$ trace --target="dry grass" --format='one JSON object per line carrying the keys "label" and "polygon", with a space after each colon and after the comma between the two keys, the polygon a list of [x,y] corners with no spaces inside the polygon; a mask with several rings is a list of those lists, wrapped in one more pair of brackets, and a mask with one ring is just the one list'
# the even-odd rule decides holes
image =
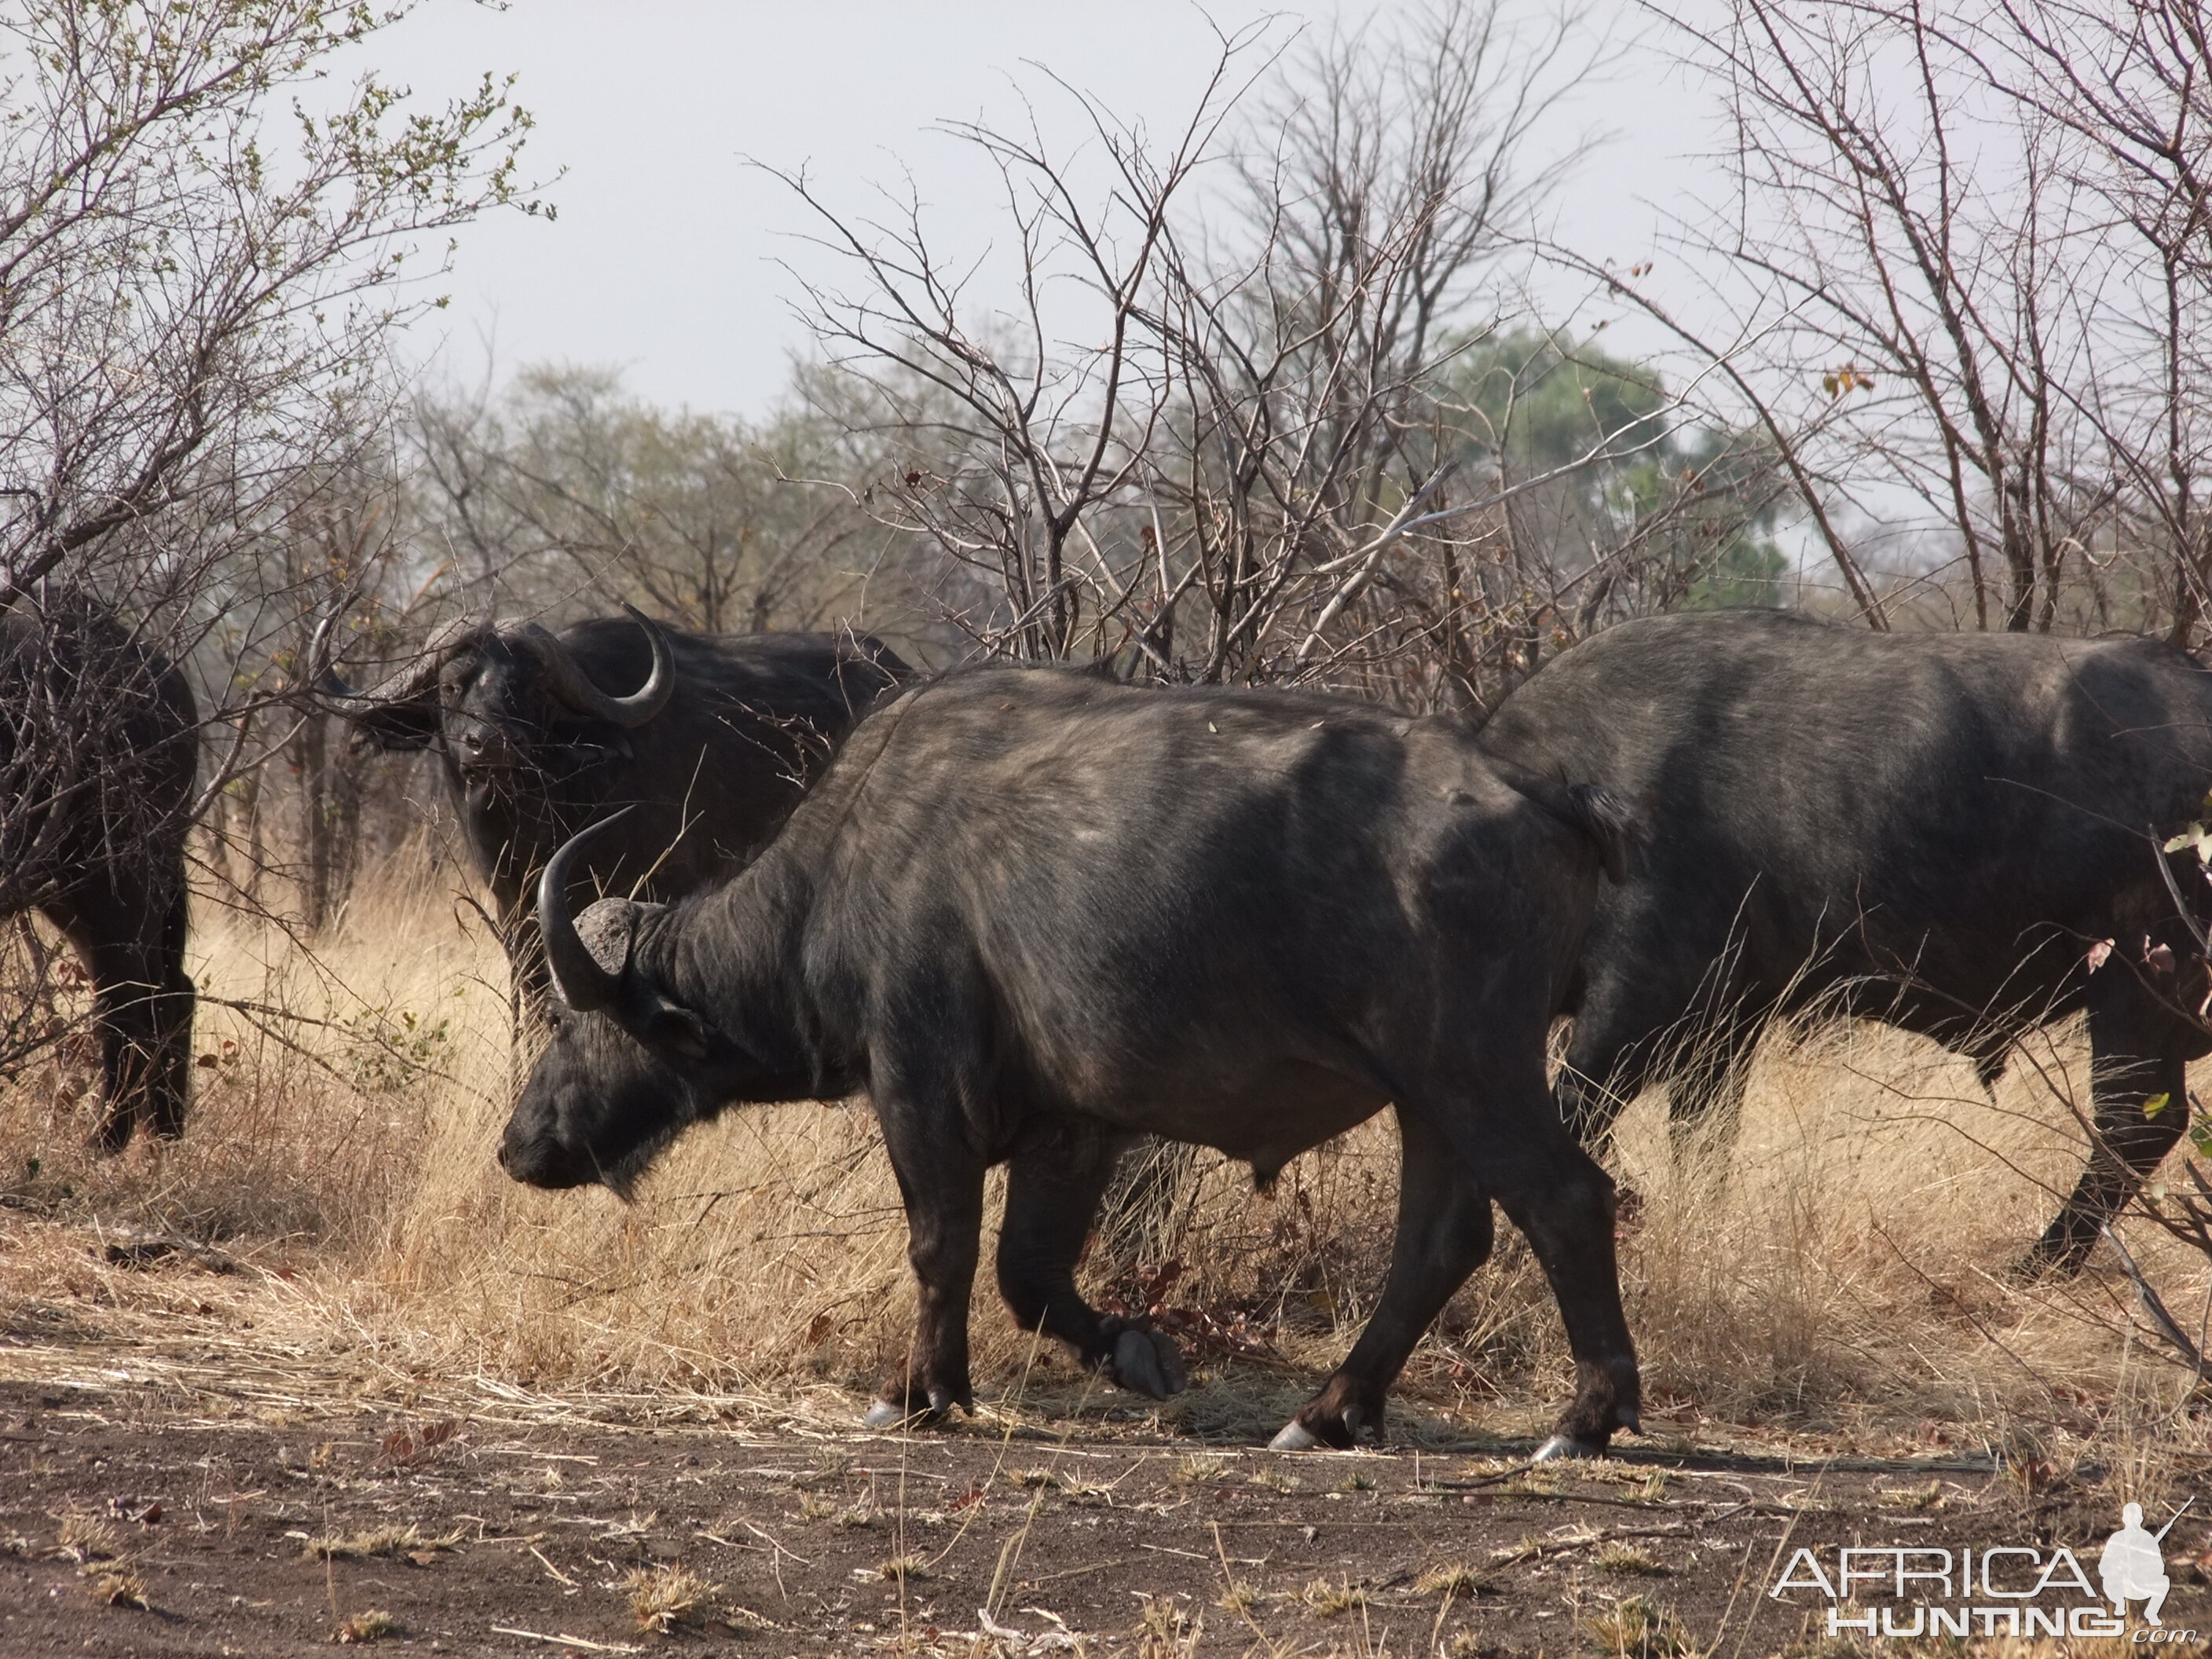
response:
{"label": "dry grass", "polygon": [[1340,1617],[1360,1607],[1365,1601],[1364,1591],[1343,1580],[1316,1579],[1308,1583],[1300,1594],[1299,1599],[1313,1616],[1323,1620]]}
{"label": "dry grass", "polygon": [[703,1625],[721,1588],[681,1565],[661,1565],[630,1571],[621,1585],[639,1629],[669,1634],[680,1626]]}
{"label": "dry grass", "polygon": [[1470,1564],[1456,1563],[1433,1566],[1423,1571],[1414,1582],[1416,1592],[1425,1595],[1446,1595],[1462,1599],[1472,1599],[1490,1592],[1492,1586],[1489,1580]]}
{"label": "dry grass", "polygon": [[133,1607],[142,1611],[151,1610],[144,1583],[138,1574],[119,1570],[102,1570],[91,1576],[88,1587],[94,1599],[106,1605]]}
{"label": "dry grass", "polygon": [[[403,866],[369,883],[337,932],[313,947],[204,906],[191,969],[205,992],[194,1122],[182,1146],[96,1162],[81,1150],[92,1111],[47,1061],[0,1085],[0,1330],[56,1340],[82,1331],[237,1342],[355,1369],[363,1387],[400,1400],[441,1378],[638,1401],[805,1400],[840,1413],[903,1352],[913,1309],[902,1213],[868,1115],[850,1105],[750,1109],[690,1135],[625,1206],[605,1192],[541,1194],[509,1182],[491,1158],[509,1087],[504,963],[483,927],[457,921],[453,878]],[[2086,1091],[2086,1050],[2078,1027],[2057,1030],[1985,1096],[1966,1063],[1897,1032],[1854,1026],[1764,1044],[1752,1070],[1741,1138],[1723,1160],[1676,1162],[1656,1097],[1623,1118],[1613,1166],[1643,1205],[1621,1247],[1624,1280],[1645,1370],[1647,1428],[1662,1437],[1782,1429],[1838,1449],[2001,1451],[2027,1486],[2094,1464],[2148,1498],[2170,1484],[2160,1447],[2201,1448],[2206,1430],[2179,1414],[2182,1378],[2129,1336],[2128,1288],[2103,1265],[2075,1285],[2021,1285],[2005,1273],[2081,1166],[2080,1135],[2057,1091]],[[1395,1191],[1395,1134],[1384,1119],[1294,1164],[1265,1200],[1242,1170],[1201,1154],[1163,1249],[1177,1266],[1097,1289],[1164,1307],[1194,1353],[1194,1389],[1152,1420],[1211,1438],[1261,1440],[1344,1351],[1380,1288]],[[1419,1445],[1539,1432],[1561,1401],[1570,1370],[1551,1297],[1516,1236],[1502,1229],[1497,1260],[1463,1290],[1408,1367],[1396,1428]],[[992,1408],[1097,1413],[1136,1407],[1013,1330],[984,1273],[975,1307],[976,1381]],[[2187,1327],[2206,1304],[2206,1266],[2140,1225],[2130,1241]],[[103,1250],[118,1233],[219,1247],[224,1273],[203,1254]],[[1202,1455],[1180,1473],[1195,1485],[1218,1477]]]}
{"label": "dry grass", "polygon": [[1644,1595],[1626,1596],[1604,1611],[1589,1616],[1584,1622],[1585,1632],[1597,1652],[1618,1659],[1701,1659],[1702,1651],[1693,1644],[1672,1610]]}
{"label": "dry grass", "polygon": [[60,1553],[70,1559],[81,1563],[118,1559],[124,1553],[120,1537],[113,1525],[104,1517],[73,1512],[60,1518],[58,1542]]}
{"label": "dry grass", "polygon": [[425,1536],[415,1524],[387,1526],[354,1534],[329,1534],[313,1538],[303,1546],[303,1555],[309,1559],[354,1559],[434,1553],[453,1550],[465,1534],[459,1531],[435,1537]]}
{"label": "dry grass", "polygon": [[340,1644],[366,1644],[399,1634],[401,1627],[391,1613],[380,1610],[366,1610],[345,1619],[337,1628],[334,1639]]}

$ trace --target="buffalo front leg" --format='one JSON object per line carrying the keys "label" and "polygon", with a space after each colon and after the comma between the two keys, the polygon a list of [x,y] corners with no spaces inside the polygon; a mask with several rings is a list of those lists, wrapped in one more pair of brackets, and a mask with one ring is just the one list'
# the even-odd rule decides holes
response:
{"label": "buffalo front leg", "polygon": [[980,1247],[985,1165],[949,1128],[949,1115],[929,1111],[910,1099],[886,1099],[878,1092],[877,1109],[909,1226],[909,1261],[917,1281],[919,1306],[915,1335],[904,1361],[885,1383],[864,1419],[869,1427],[880,1427],[974,1406],[969,1362],[969,1308]]}
{"label": "buffalo front leg", "polygon": [[1563,1133],[1552,1131],[1525,1109],[1499,1117],[1458,1141],[1463,1153],[1490,1145],[1483,1164],[1494,1194],[1536,1255],[1558,1304],[1577,1367],[1577,1395],[1538,1456],[1602,1455],[1615,1429],[1639,1430],[1640,1386],[1633,1346],[1622,1307],[1614,1244],[1616,1209],[1613,1183],[1601,1169]]}
{"label": "buffalo front leg", "polygon": [[1006,1210],[996,1260],[999,1287],[1018,1324],[1070,1345],[1085,1364],[1123,1388],[1161,1400],[1182,1392],[1188,1381],[1182,1358],[1171,1340],[1136,1322],[1100,1315],[1078,1292],[1073,1273],[1103,1193],[1115,1172],[1120,1147],[1115,1138],[1102,1131],[1075,1126],[1018,1151],[1009,1163]]}
{"label": "buffalo front leg", "polygon": [[2093,1004],[2089,1015],[2094,1104],[2090,1152],[2087,1169],[2022,1267],[2031,1273],[2079,1272],[2106,1224],[2119,1212],[2182,1136],[2189,1116],[2184,1058],[2160,1041],[2172,1041],[2171,1022],[2141,988],[2131,984],[2104,1003]]}
{"label": "buffalo front leg", "polygon": [[1376,1310],[1346,1358],[1319,1394],[1304,1406],[1271,1443],[1278,1450],[1352,1447],[1362,1436],[1382,1437],[1387,1392],[1428,1326],[1471,1273],[1489,1256],[1494,1237],[1490,1200],[1448,1140],[1419,1113],[1401,1105],[1397,1114],[1402,1148],[1399,1212],[1391,1264]]}

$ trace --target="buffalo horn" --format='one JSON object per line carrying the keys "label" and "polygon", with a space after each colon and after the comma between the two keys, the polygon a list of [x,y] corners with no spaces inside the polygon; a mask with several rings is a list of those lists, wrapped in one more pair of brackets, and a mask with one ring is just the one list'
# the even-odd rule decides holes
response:
{"label": "buffalo horn", "polygon": [[389,707],[411,702],[428,692],[446,663],[459,652],[478,642],[490,629],[489,618],[475,614],[452,621],[433,632],[418,657],[371,690],[362,692],[349,685],[325,659],[325,643],[337,618],[334,614],[319,623],[308,657],[308,663],[325,662],[313,684],[316,693],[343,716],[357,720],[368,718]]}
{"label": "buffalo horn", "polygon": [[622,608],[646,631],[652,656],[652,667],[646,683],[635,692],[617,697],[594,684],[560,639],[533,623],[515,635],[515,642],[529,650],[546,669],[557,696],[577,712],[600,718],[626,728],[635,728],[652,720],[665,705],[676,688],[672,655],[662,629],[635,608],[625,604]]}
{"label": "buffalo horn", "polygon": [[635,809],[627,807],[584,829],[562,844],[543,870],[538,886],[538,924],[553,982],[569,1007],[580,1012],[608,1006],[617,997],[621,980],[601,966],[580,936],[568,907],[567,887],[575,862],[584,847]]}

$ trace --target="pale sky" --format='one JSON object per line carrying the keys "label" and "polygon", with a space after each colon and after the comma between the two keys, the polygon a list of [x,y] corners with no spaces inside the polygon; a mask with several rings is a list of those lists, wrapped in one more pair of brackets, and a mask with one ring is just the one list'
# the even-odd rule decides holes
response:
{"label": "pale sky", "polygon": [[[450,306],[409,343],[417,358],[460,375],[481,372],[483,340],[495,340],[500,369],[548,360],[617,366],[637,394],[706,410],[752,413],[772,399],[807,337],[789,308],[795,285],[777,259],[806,263],[805,211],[777,182],[746,167],[744,157],[809,172],[837,202],[865,209],[873,188],[912,176],[947,247],[976,255],[1001,231],[988,180],[934,125],[944,119],[1020,118],[1022,88],[1049,90],[1030,59],[1155,129],[1185,119],[1215,56],[1208,16],[1225,30],[1273,15],[1281,33],[1392,7],[1399,0],[1310,0],[1293,12],[1244,0],[1124,0],[1111,8],[1012,0],[819,0],[803,5],[678,0],[514,0],[507,9],[440,0],[374,46],[379,68],[429,97],[458,90],[486,69],[520,73],[515,95],[538,119],[526,155],[540,176],[567,169],[546,192],[560,210],[551,224],[504,215],[462,231]],[[1656,200],[1718,187],[1715,169],[1695,157],[1711,131],[1656,48],[1641,48],[1578,104],[1556,133],[1560,143],[1592,127],[1615,134],[1556,205],[1561,233],[1622,264],[1650,257]],[[1629,0],[1601,0],[1614,26],[1634,11]]]}

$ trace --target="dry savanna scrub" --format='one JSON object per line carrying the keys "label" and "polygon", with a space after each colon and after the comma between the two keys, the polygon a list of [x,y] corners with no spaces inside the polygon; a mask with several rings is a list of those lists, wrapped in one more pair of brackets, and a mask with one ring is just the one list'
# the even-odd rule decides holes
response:
{"label": "dry savanna scrub", "polygon": [[[606,1192],[539,1193],[509,1182],[491,1157],[511,1086],[505,963],[454,885],[411,853],[369,877],[335,928],[312,940],[202,902],[190,968],[203,990],[193,1116],[184,1144],[99,1162],[81,1149],[94,1108],[82,1051],[49,1049],[0,1085],[0,1328],[25,1340],[203,1340],[216,1366],[224,1341],[344,1361],[365,1390],[397,1393],[464,1377],[501,1388],[607,1395],[811,1400],[834,1415],[896,1359],[912,1317],[903,1219],[868,1113],[854,1103],[739,1109],[684,1138],[625,1206]],[[2031,1483],[2087,1455],[2147,1491],[2160,1485],[2158,1445],[2197,1442],[2179,1373],[2134,1333],[2131,1290],[2105,1258],[2075,1284],[2026,1285],[2006,1274],[2081,1168],[2082,1137],[2063,1097],[2087,1097],[2087,1044],[2074,1024],[2035,1040],[1990,1093],[1965,1063],[1919,1040],[1869,1025],[1770,1035],[1752,1066],[1741,1133],[1729,1146],[1675,1146],[1656,1095],[1624,1116],[1611,1162],[1626,1190],[1621,1265],[1654,1435],[1706,1439],[1773,1431],[1856,1444],[2001,1450]],[[1262,1438],[1340,1356],[1372,1307],[1388,1251],[1396,1182],[1395,1133],[1385,1117],[1291,1166],[1269,1196],[1211,1152],[1190,1159],[1170,1212],[1138,1248],[1085,1264],[1095,1296],[1166,1323],[1193,1357],[1194,1389],[1164,1408],[1096,1386],[1008,1322],[984,1271],[975,1295],[976,1376],[986,1410],[1137,1418],[1200,1437]],[[1571,1385],[1552,1298],[1516,1234],[1501,1224],[1497,1256],[1456,1298],[1407,1370],[1395,1427],[1419,1445],[1539,1432]],[[2205,1307],[2207,1267],[2140,1220],[2124,1224],[2139,1259],[2185,1324]]]}

